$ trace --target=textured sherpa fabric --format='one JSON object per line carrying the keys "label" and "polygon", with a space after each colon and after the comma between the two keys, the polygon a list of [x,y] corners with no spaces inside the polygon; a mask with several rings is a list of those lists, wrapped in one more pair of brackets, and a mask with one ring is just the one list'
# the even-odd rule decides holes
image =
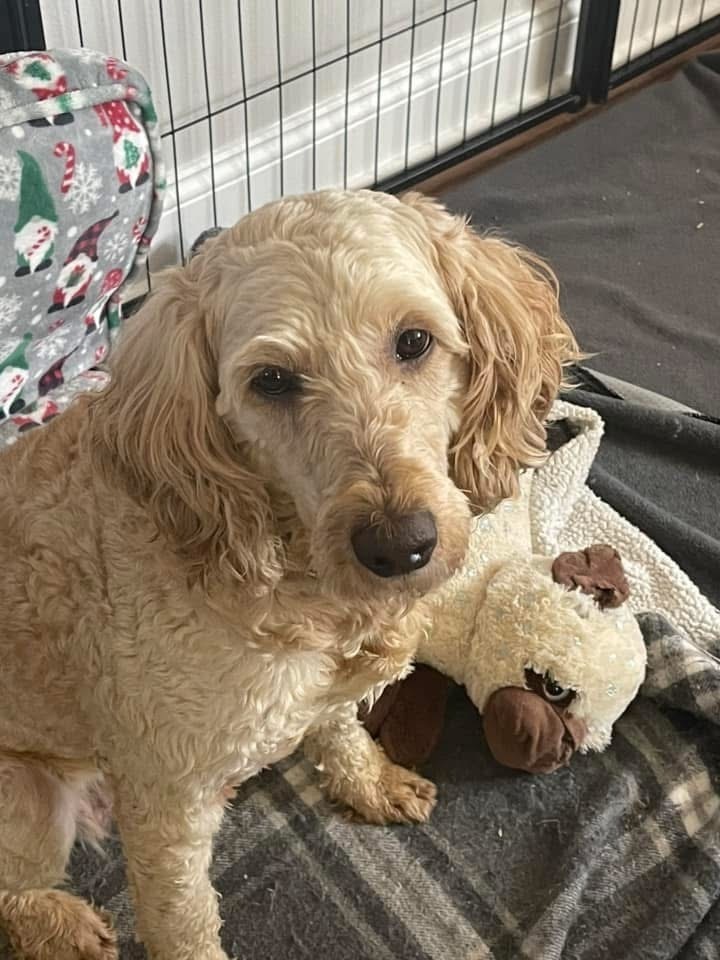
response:
{"label": "textured sherpa fabric", "polygon": [[720,655],[720,614],[681,569],[649,538],[598,497],[587,484],[588,476],[603,435],[603,420],[594,409],[559,401],[553,407],[552,420],[563,422],[571,439],[552,454],[546,464],[534,473],[531,495],[531,516],[533,548],[536,552],[551,556],[564,551],[581,549],[589,543],[604,542],[613,545],[622,556],[631,592],[629,606],[635,613],[648,612],[660,613],[681,629],[696,643]]}

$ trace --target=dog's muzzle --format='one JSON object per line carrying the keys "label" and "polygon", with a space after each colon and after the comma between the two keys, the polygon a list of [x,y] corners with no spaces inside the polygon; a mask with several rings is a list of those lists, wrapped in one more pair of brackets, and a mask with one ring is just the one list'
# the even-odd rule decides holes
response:
{"label": "dog's muzzle", "polygon": [[360,563],[378,577],[386,578],[407,575],[423,568],[429,563],[437,544],[437,528],[433,514],[428,511],[417,511],[377,524],[371,524],[356,530],[351,539],[355,555]]}

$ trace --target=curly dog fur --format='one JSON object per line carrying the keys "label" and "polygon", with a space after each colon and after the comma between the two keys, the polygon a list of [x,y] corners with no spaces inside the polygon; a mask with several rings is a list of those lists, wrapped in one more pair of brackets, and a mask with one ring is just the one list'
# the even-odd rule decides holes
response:
{"label": "curly dog fur", "polygon": [[[0,916],[19,955],[33,960],[109,960],[118,954],[107,916],[54,887],[62,883],[69,853],[78,833],[99,835],[107,815],[101,791],[109,793],[125,850],[139,931],[152,960],[222,960],[218,901],[207,876],[213,839],[232,788],[304,741],[331,797],[370,822],[426,820],[434,804],[434,786],[388,761],[356,721],[356,702],[406,672],[425,623],[428,597],[463,561],[472,514],[515,492],[518,470],[544,457],[544,417],[577,347],[559,312],[555,278],[535,257],[496,238],[478,236],[461,220],[422,196],[331,191],[270,203],[205,245],[188,265],[168,272],[128,328],[105,392],[80,399],[66,414],[2,455],[0,519],[4,564],[0,617]],[[381,527],[392,540],[398,519],[415,511],[433,514],[438,542],[428,564],[412,573],[384,578],[359,562],[351,544],[354,530]],[[432,345],[421,358],[401,364],[396,355],[397,336],[406,329],[428,331]],[[289,370],[294,389],[279,397],[257,390],[259,371]]]}

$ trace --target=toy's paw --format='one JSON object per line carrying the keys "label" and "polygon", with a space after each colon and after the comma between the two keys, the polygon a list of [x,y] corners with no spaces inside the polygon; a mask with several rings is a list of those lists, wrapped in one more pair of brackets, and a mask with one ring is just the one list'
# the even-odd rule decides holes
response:
{"label": "toy's paw", "polygon": [[350,816],[353,820],[382,825],[393,823],[427,822],[436,803],[437,790],[433,783],[413,772],[388,760],[385,760],[378,778],[374,783],[365,785],[363,789],[348,799],[351,810]]}

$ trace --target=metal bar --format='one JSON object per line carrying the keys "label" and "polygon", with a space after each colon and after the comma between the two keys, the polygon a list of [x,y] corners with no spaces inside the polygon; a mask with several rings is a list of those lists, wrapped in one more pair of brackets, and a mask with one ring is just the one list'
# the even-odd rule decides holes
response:
{"label": "metal bar", "polygon": [[508,0],[503,0],[502,16],[498,46],[497,60],[495,72],[493,96],[490,127],[492,130],[495,126],[495,122],[500,73],[503,49],[504,34],[506,19]]}
{"label": "metal bar", "polygon": [[241,76],[243,95],[241,102],[244,111],[245,157],[247,210],[248,214],[252,209],[251,167],[250,160],[250,139],[248,102],[245,63],[245,54],[243,36],[242,0],[237,0]]}
{"label": "metal bar", "polygon": [[376,108],[375,129],[374,176],[373,181],[377,182],[379,170],[380,140],[381,106],[382,79],[383,69],[383,36],[384,4],[383,0],[380,0],[379,7],[379,32],[378,55],[377,96]]}
{"label": "metal bar", "polygon": [[[212,117],[220,115],[241,105],[244,99],[252,101],[271,92],[277,91],[281,83],[273,83],[251,94],[246,98],[240,98],[212,111]],[[282,86],[312,75],[312,67],[301,71],[285,79]],[[346,61],[348,55],[344,52],[324,62],[323,67],[329,67]],[[386,42],[411,31],[412,27],[404,27],[385,35],[384,40]],[[377,46],[377,39],[350,50],[352,56]],[[198,122],[196,119],[174,128],[165,134],[180,132]],[[444,14],[440,13],[421,19],[417,25],[421,26],[439,19]],[[473,4],[476,0],[463,0],[452,9],[457,10]],[[503,1],[507,4],[507,0]]]}
{"label": "metal bar", "polygon": [[536,0],[532,0],[531,7],[530,21],[527,40],[522,74],[521,89],[519,112],[523,112],[528,69],[536,7]]}
{"label": "metal bar", "polygon": [[476,0],[474,7],[470,36],[470,45],[468,61],[467,81],[466,83],[464,113],[463,126],[463,143],[467,138],[467,134],[469,114],[470,94],[475,41],[475,37],[479,0]]}
{"label": "metal bar", "polygon": [[283,123],[284,119],[283,110],[283,81],[282,72],[281,41],[279,6],[279,0],[275,0],[276,51],[277,74],[278,78],[277,90],[278,98],[279,126],[279,152],[280,162],[279,166],[280,184],[280,197],[284,196],[284,160],[285,156],[284,147],[284,138]]}
{"label": "metal bar", "polygon": [[617,87],[652,68],[680,54],[720,33],[720,14],[707,20],[639,56],[614,71],[611,78],[611,88]]}
{"label": "metal bar", "polygon": [[[160,17],[161,37],[169,116],[172,129],[174,125],[171,88],[169,72],[163,5],[163,0],[158,0]],[[180,259],[184,262],[184,244],[178,170],[176,137],[173,131],[172,137],[174,181],[177,210],[178,233],[180,248]]]}
{"label": "metal bar", "polygon": [[204,80],[205,96],[208,113],[207,117],[208,129],[208,138],[210,157],[210,172],[213,219],[213,226],[218,227],[215,167],[213,132],[213,118],[211,114],[211,103],[207,62],[204,21],[203,0],[199,0],[200,30],[202,60]]}
{"label": "metal bar", "polygon": [[560,0],[555,27],[553,50],[549,72],[549,76],[547,94],[547,100],[551,99],[552,95],[552,87],[554,82],[560,33],[561,31],[564,0]]}
{"label": "metal bar", "polygon": [[439,155],[439,137],[443,72],[445,53],[447,25],[448,5],[448,0],[444,0],[443,18],[442,22],[441,43],[436,105],[434,144],[435,154]]}
{"label": "metal bar", "polygon": [[566,94],[527,112],[523,115],[502,123],[442,154],[391,177],[387,178],[375,185],[376,190],[394,193],[409,188],[432,176],[436,175],[451,167],[534,127],[539,124],[563,113],[574,111],[577,107],[578,98],[572,94]]}
{"label": "metal bar", "polygon": [[675,32],[675,37],[677,37],[680,32],[680,25],[682,17],[684,5],[684,0],[681,0],[679,7],[676,23]]}
{"label": "metal bar", "polygon": [[77,26],[79,38],[79,43],[80,47],[84,47],[84,40],[82,26],[82,18],[79,4],[79,0],[75,0],[75,6]]}
{"label": "metal bar", "polygon": [[620,10],[620,0],[583,0],[579,17],[577,41],[573,71],[573,88],[580,98],[583,105],[589,102],[605,102],[608,95],[615,41]]}
{"label": "metal bar", "polygon": [[632,50],[633,48],[637,22],[640,4],[640,0],[636,0],[635,5],[628,48],[628,55],[626,63],[629,63],[632,57]]}
{"label": "metal bar", "polygon": [[406,120],[404,170],[408,170],[409,166],[409,157],[411,126],[411,118],[413,87],[413,76],[415,57],[415,41],[417,0],[413,0],[410,31],[410,50],[409,67],[408,90]]}
{"label": "metal bar", "polygon": [[651,46],[654,49],[656,45],[657,31],[658,29],[663,0],[658,0],[657,5],[652,37]]}
{"label": "metal bar", "polygon": [[344,109],[344,143],[343,166],[343,185],[346,190],[348,186],[349,154],[349,104],[350,82],[350,59],[351,55],[350,48],[350,17],[351,11],[350,0],[346,0],[346,32],[345,55],[345,86]]}
{"label": "metal bar", "polygon": [[311,0],[311,19],[312,41],[312,104],[312,190],[315,191],[317,184],[317,55],[316,32],[316,0]]}
{"label": "metal bar", "polygon": [[40,9],[39,0],[5,0],[0,6],[0,54],[15,52],[19,50],[44,50],[46,46]]}
{"label": "metal bar", "polygon": [[127,51],[123,11],[122,0],[117,0],[118,17],[121,39],[121,47],[124,60],[127,60]]}

